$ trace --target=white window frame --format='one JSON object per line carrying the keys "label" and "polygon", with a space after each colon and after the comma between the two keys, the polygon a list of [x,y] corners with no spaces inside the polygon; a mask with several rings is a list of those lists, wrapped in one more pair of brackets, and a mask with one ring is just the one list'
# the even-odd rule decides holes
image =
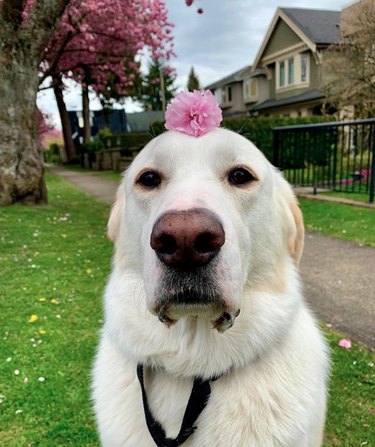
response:
{"label": "white window frame", "polygon": [[[276,91],[281,91],[309,86],[310,82],[310,57],[309,53],[302,53],[286,56],[276,61]],[[301,78],[302,74],[302,55],[305,55],[306,59],[306,80],[303,82]],[[281,78],[280,73],[280,66],[284,63],[284,84],[280,85]],[[290,80],[289,70],[290,66],[290,60],[293,59],[293,71],[292,82],[289,82]]]}
{"label": "white window frame", "polygon": [[[298,59],[297,74],[300,84],[304,85],[308,85],[310,82],[310,55],[307,53],[302,53],[298,55]],[[306,78],[303,82],[302,77],[302,56],[306,56]]]}

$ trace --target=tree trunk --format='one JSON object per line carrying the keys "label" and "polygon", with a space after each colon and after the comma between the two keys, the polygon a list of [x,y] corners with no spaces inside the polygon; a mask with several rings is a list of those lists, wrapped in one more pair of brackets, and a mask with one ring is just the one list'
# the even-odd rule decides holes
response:
{"label": "tree trunk", "polygon": [[45,203],[47,199],[46,189],[43,178],[43,160],[38,135],[36,108],[36,97],[38,86],[38,79],[36,73],[37,64],[19,54],[7,64],[0,65],[0,206],[20,201],[26,203]]}
{"label": "tree trunk", "polygon": [[53,77],[53,84],[54,92],[59,112],[62,127],[64,142],[66,156],[68,162],[75,156],[76,152],[75,147],[72,136],[72,130],[71,123],[69,117],[64,100],[63,95],[63,85],[61,77]]}
{"label": "tree trunk", "polygon": [[83,142],[86,143],[90,142],[91,138],[91,129],[90,118],[89,97],[89,93],[88,86],[82,86],[82,103],[83,123],[84,127],[83,128]]}
{"label": "tree trunk", "polygon": [[0,5],[0,157],[0,206],[20,201],[34,204],[47,202],[47,195],[43,175],[43,163],[38,134],[36,107],[36,98],[39,82],[37,73],[45,49],[59,21],[71,0],[37,0],[31,9],[29,19],[25,19],[25,12],[26,0],[1,0]]}

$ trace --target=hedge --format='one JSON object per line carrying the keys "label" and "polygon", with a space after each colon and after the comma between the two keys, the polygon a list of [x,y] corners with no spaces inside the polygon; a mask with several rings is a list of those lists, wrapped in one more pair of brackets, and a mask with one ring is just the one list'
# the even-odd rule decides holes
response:
{"label": "hedge", "polygon": [[103,139],[105,148],[123,148],[127,149],[137,147],[144,146],[150,141],[152,137],[149,133],[145,132],[126,132],[124,133],[118,133],[107,136]]}
{"label": "hedge", "polygon": [[[272,161],[273,155],[273,129],[276,127],[303,124],[310,124],[323,122],[327,120],[327,119],[321,116],[317,116],[296,118],[252,117],[245,116],[241,117],[231,118],[224,118],[221,124],[221,127],[237,132],[250,140],[263,152],[268,159]],[[158,135],[165,131],[164,122],[159,121],[151,124],[149,132],[154,136]]]}

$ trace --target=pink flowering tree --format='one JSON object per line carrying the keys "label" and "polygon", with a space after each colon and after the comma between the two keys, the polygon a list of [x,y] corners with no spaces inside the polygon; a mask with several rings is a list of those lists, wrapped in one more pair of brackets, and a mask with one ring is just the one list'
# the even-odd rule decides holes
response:
{"label": "pink flowering tree", "polygon": [[38,108],[37,111],[37,115],[38,129],[39,141],[41,146],[44,147],[46,146],[46,141],[48,136],[54,133],[55,129],[50,116],[48,114],[41,112]]}
{"label": "pink flowering tree", "polygon": [[129,0],[72,0],[63,16],[59,27],[45,51],[41,81],[51,76],[60,113],[64,134],[68,159],[73,151],[68,119],[62,95],[62,76],[71,78],[81,84],[83,95],[84,141],[89,141],[90,137],[88,89],[90,85],[97,93],[106,92],[109,85],[117,94],[125,96],[130,94],[134,86],[134,82],[139,72],[139,64],[134,60],[138,54],[148,48],[153,57],[168,59],[172,53],[172,26],[168,21],[164,0],[144,0],[140,2]]}
{"label": "pink flowering tree", "polygon": [[[85,85],[88,72],[90,76],[90,83],[97,92],[104,87],[109,75],[116,75],[116,86],[125,92],[131,86],[132,62],[135,56],[143,47],[149,47],[153,57],[158,58],[168,55],[168,43],[170,32],[164,0],[145,0],[134,2],[127,0],[0,0],[0,206],[20,201],[27,203],[42,203],[46,201],[46,192],[43,176],[43,164],[39,146],[36,106],[36,97],[41,79],[45,76],[69,76]],[[95,24],[95,32],[90,32],[89,26]],[[109,4],[114,9],[110,12]]]}

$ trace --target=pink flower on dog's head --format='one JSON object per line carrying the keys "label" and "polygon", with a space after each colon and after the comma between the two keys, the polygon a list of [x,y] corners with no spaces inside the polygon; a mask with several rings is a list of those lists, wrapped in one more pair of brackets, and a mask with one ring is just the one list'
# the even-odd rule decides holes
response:
{"label": "pink flower on dog's head", "polygon": [[193,92],[183,92],[179,94],[172,100],[168,106],[165,114],[166,122],[165,127],[170,130],[176,130],[197,137],[202,135],[219,126],[222,119],[222,112],[212,92],[208,90],[204,92],[196,90]]}

